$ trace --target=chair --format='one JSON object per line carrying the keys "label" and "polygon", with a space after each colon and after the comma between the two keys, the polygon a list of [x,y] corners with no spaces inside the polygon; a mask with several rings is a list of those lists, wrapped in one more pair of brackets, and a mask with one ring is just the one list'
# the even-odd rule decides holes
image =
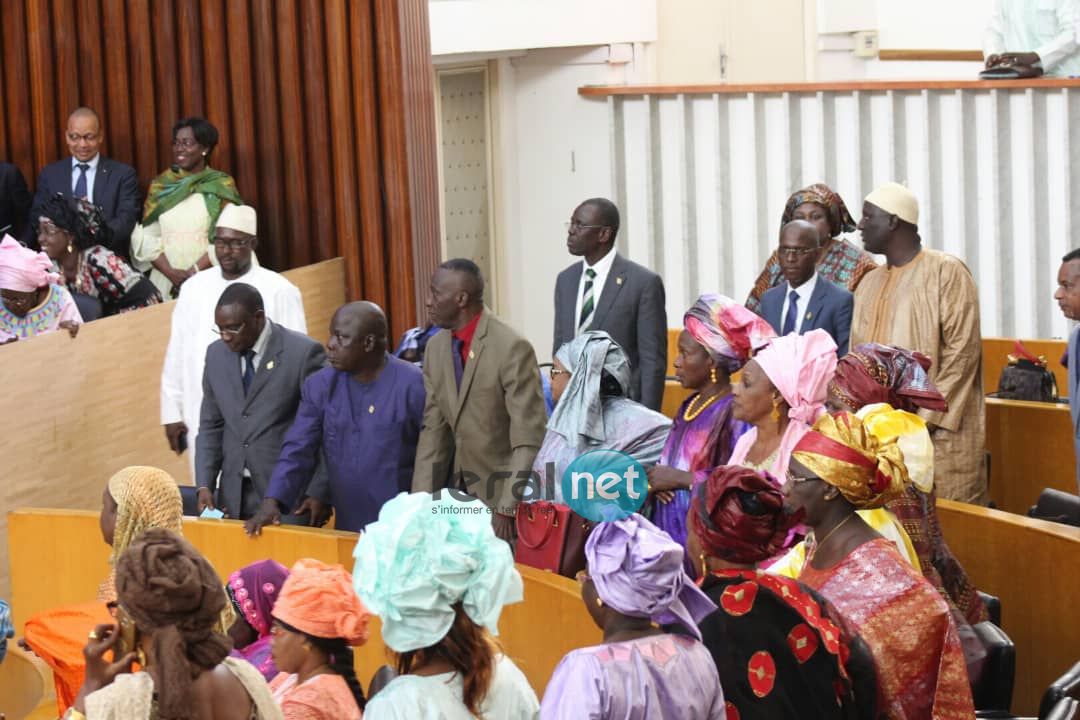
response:
{"label": "chair", "polygon": [[1040,703],[1039,718],[1047,718],[1061,701],[1065,698],[1071,698],[1080,700],[1080,662],[1078,662],[1052,683],[1045,692]]}
{"label": "chair", "polygon": [[0,717],[4,717],[8,720],[21,720],[28,717],[42,701],[46,690],[46,679],[39,668],[26,652],[9,643],[7,655],[0,665]]}
{"label": "chair", "polygon": [[1064,697],[1055,705],[1045,717],[1044,720],[1076,720],[1080,715],[1080,701],[1074,698],[1068,697]]}
{"label": "chair", "polygon": [[1028,516],[1034,518],[1080,527],[1080,496],[1075,495],[1050,488],[1046,488],[1042,491],[1036,504],[1029,509]]}
{"label": "chair", "polygon": [[1002,627],[1001,622],[1001,602],[999,597],[991,595],[982,591],[977,591],[979,597],[988,611],[990,622],[999,627]]}
{"label": "chair", "polygon": [[975,707],[977,711],[1000,711],[1006,713],[1010,710],[1015,678],[1016,657],[1015,646],[1011,639],[993,622],[984,621],[973,626],[973,630],[986,650],[987,654],[982,674],[977,682],[972,688]]}

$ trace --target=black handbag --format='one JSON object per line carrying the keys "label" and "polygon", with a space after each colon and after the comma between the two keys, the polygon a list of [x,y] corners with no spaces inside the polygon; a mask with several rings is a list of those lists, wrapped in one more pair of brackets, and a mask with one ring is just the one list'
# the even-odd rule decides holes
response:
{"label": "black handbag", "polygon": [[1058,398],[1058,390],[1055,376],[1047,367],[1046,358],[1032,356],[1018,340],[1015,345],[1017,354],[1008,356],[1009,364],[1003,369],[999,379],[997,397],[1004,399],[1043,402],[1056,402]]}

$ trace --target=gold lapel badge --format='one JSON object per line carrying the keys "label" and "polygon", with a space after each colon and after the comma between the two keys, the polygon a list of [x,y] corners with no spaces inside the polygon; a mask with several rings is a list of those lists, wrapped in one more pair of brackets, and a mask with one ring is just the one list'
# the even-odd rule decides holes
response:
{"label": "gold lapel badge", "polygon": [[369,414],[373,414],[375,410],[375,406],[374,405],[370,405],[368,410]]}
{"label": "gold lapel badge", "polygon": [[268,371],[273,369],[275,364],[272,360],[267,363],[266,368]]}
{"label": "gold lapel badge", "polygon": [[616,278],[616,284],[621,286],[623,283],[623,276],[622,278],[621,276]]}

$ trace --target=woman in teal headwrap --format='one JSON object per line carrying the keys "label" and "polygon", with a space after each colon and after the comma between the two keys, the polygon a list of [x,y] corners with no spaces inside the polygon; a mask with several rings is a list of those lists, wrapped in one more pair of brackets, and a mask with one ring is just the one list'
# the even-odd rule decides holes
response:
{"label": "woman in teal headwrap", "polygon": [[209,167],[208,159],[218,141],[218,130],[203,118],[192,117],[181,120],[173,128],[173,165],[152,181],[146,200],[142,222],[135,229],[131,238],[132,263],[141,271],[150,270],[150,278],[164,298],[175,297],[182,283],[197,271],[207,269],[216,263],[216,257],[209,250],[209,238],[225,203],[243,204],[232,176]]}

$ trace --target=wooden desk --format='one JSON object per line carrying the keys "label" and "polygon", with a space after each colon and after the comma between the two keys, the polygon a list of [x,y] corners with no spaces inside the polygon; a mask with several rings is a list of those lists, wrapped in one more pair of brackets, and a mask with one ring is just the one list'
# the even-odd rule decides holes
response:
{"label": "wooden desk", "polygon": [[1071,416],[1068,405],[1004,400],[988,398],[986,402],[986,446],[990,456],[990,497],[999,509],[1023,515],[1036,501],[1042,489],[1049,487],[1072,493],[1077,492]]}
{"label": "wooden desk", "polygon": [[[1015,338],[1006,338],[984,337],[982,341],[983,365],[983,383],[984,393],[988,394],[997,391],[1000,375],[1003,369],[1008,363],[1008,355],[1014,354]],[[1060,397],[1068,397],[1068,382],[1067,369],[1059,362],[1066,351],[1067,343],[1063,340],[1033,340],[1025,339],[1020,341],[1035,356],[1044,356],[1048,362],[1048,367],[1055,376]]]}
{"label": "wooden desk", "polygon": [[1016,645],[1017,659],[1013,712],[1022,715],[1036,715],[1040,698],[1046,687],[1080,658],[1080,617],[1075,610],[1080,604],[1080,529],[951,501],[939,499],[937,507],[944,537],[978,588],[1001,598],[1003,628]]}

